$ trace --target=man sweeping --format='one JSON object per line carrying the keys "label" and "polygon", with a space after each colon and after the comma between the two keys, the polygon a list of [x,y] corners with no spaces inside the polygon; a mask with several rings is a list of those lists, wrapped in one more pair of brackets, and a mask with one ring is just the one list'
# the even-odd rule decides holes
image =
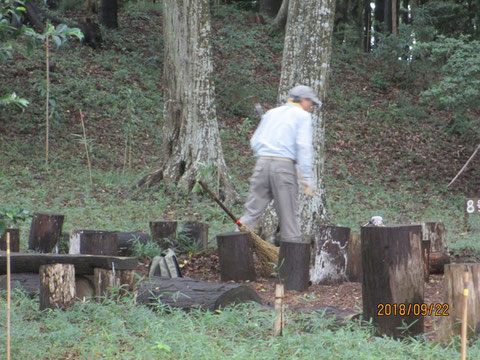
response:
{"label": "man sweeping", "polygon": [[283,105],[268,111],[263,117],[251,140],[251,145],[257,160],[250,182],[249,196],[245,206],[245,212],[239,221],[250,228],[254,228],[258,220],[272,199],[279,219],[281,239],[279,258],[280,275],[284,282],[287,290],[304,290],[308,287],[310,254],[310,244],[304,241],[301,235],[298,202],[298,185],[296,164],[301,175],[300,182],[304,191],[309,196],[313,196],[312,165],[312,123],[310,111],[313,105],[317,105],[321,103],[310,87],[301,85],[290,90],[287,102]]}

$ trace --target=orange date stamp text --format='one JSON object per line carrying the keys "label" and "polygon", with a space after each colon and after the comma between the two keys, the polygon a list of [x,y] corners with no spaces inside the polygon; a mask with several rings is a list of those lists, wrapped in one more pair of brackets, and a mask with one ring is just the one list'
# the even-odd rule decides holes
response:
{"label": "orange date stamp text", "polygon": [[449,304],[443,303],[417,304],[419,303],[413,304],[379,303],[377,306],[377,316],[444,316],[449,316]]}

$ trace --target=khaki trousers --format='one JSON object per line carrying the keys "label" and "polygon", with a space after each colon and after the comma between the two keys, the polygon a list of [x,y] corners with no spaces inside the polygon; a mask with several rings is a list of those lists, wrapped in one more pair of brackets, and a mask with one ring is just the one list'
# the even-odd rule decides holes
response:
{"label": "khaki trousers", "polygon": [[286,159],[259,157],[254,168],[253,174],[250,180],[249,196],[245,206],[245,211],[240,220],[242,223],[253,229],[257,223],[259,218],[273,198],[275,209],[279,218],[281,241],[300,243],[302,242],[298,205],[298,188],[297,173],[294,161]]}

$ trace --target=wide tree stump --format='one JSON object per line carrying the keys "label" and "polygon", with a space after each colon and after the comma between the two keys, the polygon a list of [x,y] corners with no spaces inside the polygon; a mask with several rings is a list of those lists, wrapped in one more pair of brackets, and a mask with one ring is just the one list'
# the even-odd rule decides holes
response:
{"label": "wide tree stump", "polygon": [[152,240],[156,242],[161,248],[166,249],[171,247],[175,240],[176,235],[177,223],[176,221],[153,221],[149,223],[150,227],[151,235]]}
{"label": "wide tree stump", "polygon": [[[417,312],[417,317],[413,311],[400,311],[404,309],[419,307],[423,302],[424,296],[424,284],[423,261],[421,249],[422,234],[420,225],[402,225],[385,227],[364,226],[361,230],[363,279],[362,289],[363,303],[363,314],[365,320],[372,319],[379,332],[397,338],[404,335],[416,335],[423,332],[424,317]],[[408,330],[401,330],[405,325],[409,326]]]}
{"label": "wide tree stump", "polygon": [[201,246],[202,250],[206,251],[208,248],[208,233],[209,225],[204,223],[198,222],[192,221],[194,222],[186,222],[183,227],[182,234],[187,237],[191,239],[196,243]]}
{"label": "wide tree stump", "polygon": [[0,237],[0,250],[6,251],[6,241],[7,233],[11,234],[10,235],[10,251],[13,252],[19,252],[20,250],[20,236],[19,229],[14,229],[10,228],[5,230],[4,234]]}
{"label": "wide tree stump", "polygon": [[76,291],[75,286],[75,273],[74,266],[70,264],[52,264],[50,265],[42,265],[39,270],[40,282],[39,300],[40,304],[40,310],[44,310],[48,308],[53,309],[58,308],[65,309],[71,306],[74,300]]}
{"label": "wide tree stump", "polygon": [[118,296],[134,290],[135,280],[135,272],[131,270],[111,270],[99,268],[95,268],[93,278],[94,289],[94,293],[98,301],[101,301],[101,298],[107,296],[111,295],[113,289],[118,289]]}
{"label": "wide tree stump", "polygon": [[256,292],[247,286],[230,283],[208,283],[186,278],[181,278],[169,279],[157,277],[152,277],[151,279],[141,283],[138,292],[137,303],[156,305],[160,303],[169,306],[186,310],[197,308],[207,311],[207,310],[214,311],[221,308],[225,308],[227,305],[247,302],[251,301],[261,303],[261,299]]}
{"label": "wide tree stump", "polygon": [[310,244],[306,243],[297,243],[281,241],[279,252],[278,269],[280,278],[285,286],[285,290],[290,290],[303,291],[307,289],[309,285],[310,275],[309,277],[310,259]]}
{"label": "wide tree stump", "polygon": [[457,264],[447,264],[445,267],[443,304],[433,310],[433,314],[438,315],[437,341],[448,342],[452,336],[460,335],[461,331],[461,324],[463,309],[463,293],[464,289],[463,276],[466,270],[469,274],[467,305],[467,336],[471,337],[480,333],[480,263],[461,263]]}
{"label": "wide tree stump", "polygon": [[76,230],[71,233],[70,240],[70,248],[69,252],[73,254],[77,253],[82,254],[112,256],[117,256],[118,252],[117,233],[108,231],[86,230]]}
{"label": "wide tree stump", "polygon": [[253,241],[250,235],[244,232],[231,232],[217,235],[217,241],[220,269],[221,281],[244,281],[246,280],[255,281],[256,277],[253,258]]}
{"label": "wide tree stump", "polygon": [[60,240],[64,218],[64,215],[44,213],[35,213],[32,220],[30,231],[28,249],[43,253],[58,253],[58,247]]}
{"label": "wide tree stump", "polygon": [[433,252],[429,254],[429,273],[432,274],[443,274],[444,272],[444,267],[448,264],[450,264],[451,260],[450,256],[444,253],[440,252]]}
{"label": "wide tree stump", "polygon": [[339,284],[345,281],[346,277],[347,257],[347,247],[350,237],[350,229],[345,227],[331,226],[319,226],[316,231],[314,237],[312,260],[312,267],[310,273],[310,277],[313,284],[322,284],[326,285]]}
{"label": "wide tree stump", "polygon": [[363,276],[362,269],[361,246],[361,239],[360,234],[351,231],[349,241],[347,247],[347,257],[346,276],[349,281],[356,282],[361,282]]}
{"label": "wide tree stump", "polygon": [[[138,265],[138,259],[134,257],[117,257],[93,255],[65,255],[49,254],[27,253],[11,253],[11,269],[12,273],[24,273],[29,272],[38,273],[41,265],[54,264],[58,263],[65,264],[74,264],[76,274],[82,274],[91,275],[96,267],[101,268],[121,270],[134,270]],[[0,251],[0,275],[6,274],[6,255],[4,251]]]}

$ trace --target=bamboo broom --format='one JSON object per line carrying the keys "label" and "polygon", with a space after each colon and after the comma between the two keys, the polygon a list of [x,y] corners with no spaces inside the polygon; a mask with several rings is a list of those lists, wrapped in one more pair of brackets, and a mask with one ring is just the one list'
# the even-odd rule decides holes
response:
{"label": "bamboo broom", "polygon": [[270,276],[273,271],[272,263],[276,264],[278,263],[279,249],[260,238],[258,235],[245,225],[240,222],[233,214],[207,186],[206,184],[199,180],[197,180],[205,192],[207,192],[210,196],[224,211],[238,226],[241,231],[249,233],[253,239],[254,249],[260,264],[262,275],[266,276]]}

